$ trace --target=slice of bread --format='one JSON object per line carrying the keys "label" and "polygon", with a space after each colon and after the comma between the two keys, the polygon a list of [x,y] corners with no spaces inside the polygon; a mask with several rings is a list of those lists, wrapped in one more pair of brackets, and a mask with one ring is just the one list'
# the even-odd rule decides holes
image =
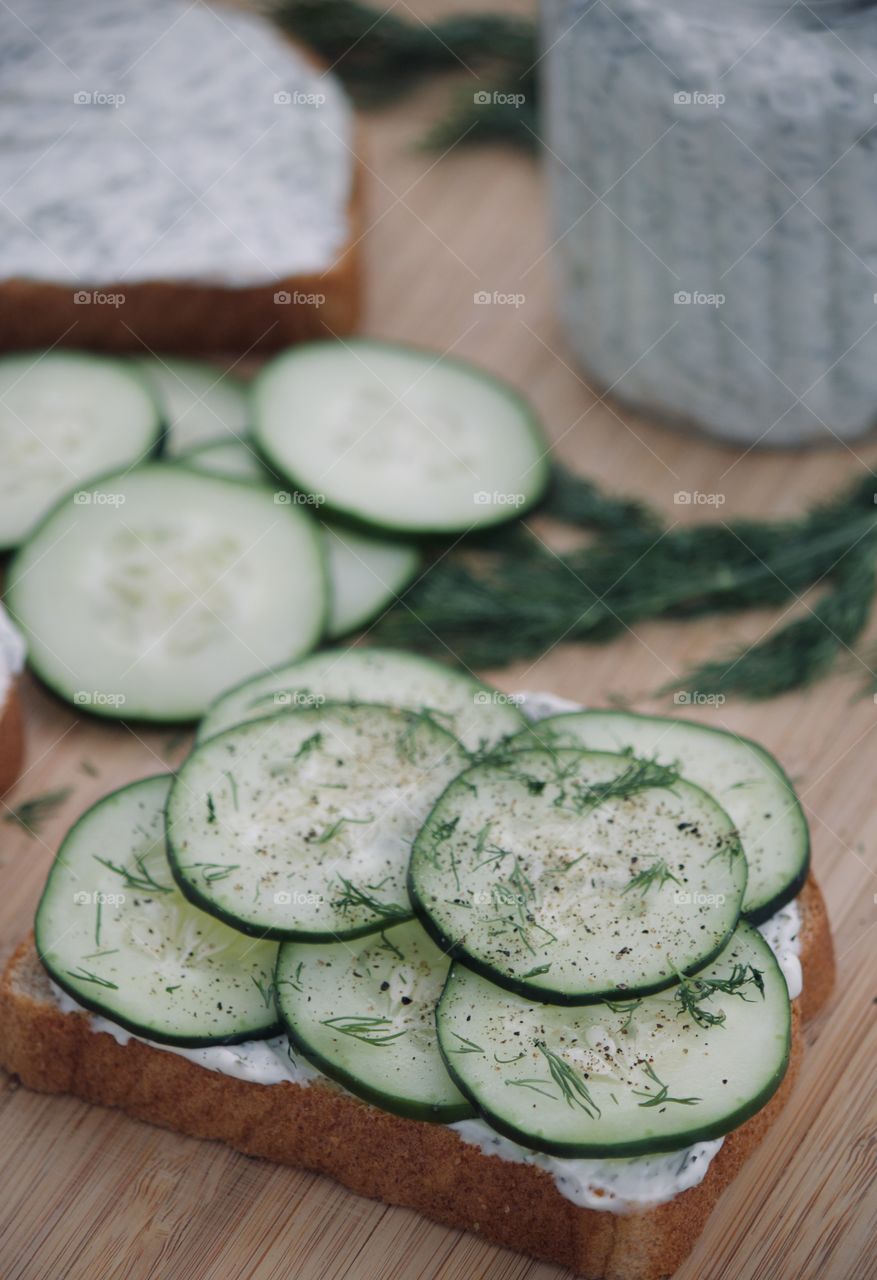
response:
{"label": "slice of bread", "polygon": [[305,1086],[287,1083],[265,1086],[220,1075],[183,1058],[133,1040],[122,1046],[109,1034],[91,1032],[88,1014],[61,1012],[29,938],[11,957],[0,985],[0,1062],[26,1086],[42,1092],[67,1092],[94,1103],[121,1108],[131,1116],[196,1137],[218,1139],[247,1154],[328,1174],[357,1193],[415,1209],[449,1227],[477,1231],[491,1241],[570,1268],[594,1280],[654,1280],[671,1275],[691,1250],[722,1190],[732,1181],[791,1095],[802,1051],[802,1023],[820,1010],[832,987],[834,971],[832,944],[823,899],[811,876],[799,897],[804,994],[793,1005],[793,1053],[788,1075],[768,1106],[726,1138],[701,1183],[664,1204],[627,1214],[581,1208],[562,1195],[547,1171],[484,1154],[449,1128],[396,1117],[360,1101],[326,1080]]}
{"label": "slice of bread", "polygon": [[[108,23],[106,0],[80,0],[73,11],[48,0],[30,0],[26,27],[0,10],[0,35],[14,52],[0,70],[9,129],[0,143],[0,183],[8,189],[10,215],[0,257],[0,349],[39,348],[61,343],[91,349],[235,354],[276,349],[302,339],[349,333],[358,320],[361,191],[352,113],[339,82],[307,51],[293,44],[268,20],[250,10],[178,0],[116,0]],[[63,199],[57,198],[59,173],[64,173]]]}

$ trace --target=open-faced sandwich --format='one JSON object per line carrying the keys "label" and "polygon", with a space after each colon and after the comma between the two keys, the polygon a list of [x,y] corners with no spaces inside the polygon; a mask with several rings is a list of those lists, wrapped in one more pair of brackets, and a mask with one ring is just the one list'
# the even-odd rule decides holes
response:
{"label": "open-faced sandwich", "polygon": [[177,774],[146,778],[105,797],[79,819],[63,842],[37,912],[35,938],[22,943],[5,972],[0,999],[0,1058],[30,1088],[78,1095],[183,1133],[222,1140],[247,1154],[321,1171],[360,1192],[605,1280],[651,1280],[671,1274],[694,1244],[712,1207],[788,1099],[801,1053],[803,1025],[824,1003],[833,979],[832,946],[822,899],[810,873],[807,824],[788,778],[770,754],[746,739],[687,721],[568,708],[538,694],[512,698],[451,670],[402,653],[359,649],[322,652],[221,695],[202,722],[194,749]]}

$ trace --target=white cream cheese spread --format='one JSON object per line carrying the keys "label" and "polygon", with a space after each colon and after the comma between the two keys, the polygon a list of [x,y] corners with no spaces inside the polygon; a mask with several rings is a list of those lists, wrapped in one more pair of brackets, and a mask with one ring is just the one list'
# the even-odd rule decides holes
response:
{"label": "white cream cheese spread", "polygon": [[[450,1126],[464,1142],[477,1146],[485,1154],[541,1167],[552,1176],[560,1193],[578,1206],[624,1214],[669,1201],[682,1192],[700,1183],[723,1143],[722,1138],[695,1144],[672,1152],[622,1159],[564,1159],[528,1150],[502,1136],[481,1119],[469,1119]],[[285,1035],[266,1040],[194,1049],[143,1042],[185,1058],[205,1068],[257,1084],[272,1085],[285,1081],[304,1086],[325,1077],[298,1055],[293,1055]],[[793,999],[801,992],[800,939],[800,912],[793,901],[760,926],[760,930],[779,961]],[[580,705],[551,694],[523,693],[522,708],[532,720],[565,711],[581,709]],[[90,1014],[92,1031],[109,1033],[121,1045],[138,1038],[107,1019]],[[56,1001],[64,1012],[82,1011],[82,1006],[51,982]]]}
{"label": "white cream cheese spread", "polygon": [[623,1159],[564,1159],[528,1150],[498,1134],[485,1121],[474,1119],[455,1123],[451,1126],[465,1142],[476,1145],[486,1154],[508,1160],[524,1162],[546,1170],[552,1175],[561,1194],[579,1206],[613,1212],[629,1212],[637,1208],[662,1203],[701,1182],[713,1158],[722,1146],[723,1138],[702,1142],[673,1152]]}
{"label": "white cream cheese spread", "polygon": [[74,4],[28,0],[25,20],[6,5],[0,9],[0,93],[5,107],[0,125],[0,187],[5,191],[0,216],[0,276],[100,286],[169,279],[247,285],[327,269],[349,238],[348,207],[352,178],[351,111],[334,77],[321,73],[268,20],[233,7],[183,0],[81,0]]}
{"label": "white cream cheese spread", "polygon": [[759,927],[759,931],[774,953],[785,978],[791,999],[798,998],[803,988],[803,978],[800,957],[800,945],[799,936],[801,925],[801,916],[797,901],[794,900],[784,906]]}
{"label": "white cream cheese spread", "polygon": [[0,605],[0,710],[2,710],[11,683],[20,673],[23,668],[25,657],[25,646],[23,638],[8,616],[2,605]]}
{"label": "white cream cheese spread", "polygon": [[242,1080],[265,1085],[274,1085],[284,1081],[305,1086],[322,1075],[303,1059],[293,1053],[286,1036],[282,1035],[263,1040],[246,1041],[236,1045],[187,1048],[154,1042],[131,1033],[111,1020],[90,1012],[50,980],[50,985],[57,1004],[63,1012],[89,1012],[92,1032],[110,1034],[118,1044],[124,1046],[133,1038],[153,1048],[162,1050],[184,1058],[203,1068]]}

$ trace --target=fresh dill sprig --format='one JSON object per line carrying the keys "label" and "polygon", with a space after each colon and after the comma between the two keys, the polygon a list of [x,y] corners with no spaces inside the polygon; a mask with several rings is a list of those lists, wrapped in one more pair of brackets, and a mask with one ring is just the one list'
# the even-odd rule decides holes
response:
{"label": "fresh dill sprig", "polygon": [[402,920],[410,918],[410,910],[398,904],[382,902],[369,891],[373,886],[358,887],[340,874],[338,878],[342,887],[342,893],[330,904],[344,915],[353,910],[366,909],[382,919],[393,920]]}
{"label": "fresh dill sprig", "polygon": [[155,879],[146,867],[145,862],[145,854],[136,855],[134,859],[136,871],[130,869],[94,853],[95,860],[122,879],[126,887],[132,890],[147,893],[168,893],[173,892],[173,887],[162,884]]}
{"label": "fresh dill sprig", "polygon": [[277,986],[273,980],[267,982],[251,974],[251,980],[259,992],[267,1009],[269,1009],[274,1005]]}
{"label": "fresh dill sprig", "polygon": [[380,936],[381,940],[376,949],[386,951],[396,956],[400,961],[404,962],[405,956],[399,947],[389,939],[382,930]]}
{"label": "fresh dill sprig", "polygon": [[751,999],[746,990],[753,987],[763,998],[764,994],[763,973],[753,966],[739,963],[734,965],[730,975],[726,978],[712,978],[690,977],[677,973],[679,981],[674,993],[678,1005],[677,1016],[689,1016],[697,1025],[703,1028],[722,1025],[726,1020],[725,1011],[716,1013],[704,1006],[717,993],[734,995],[744,1000]]}
{"label": "fresh dill sprig", "polygon": [[118,990],[118,985],[111,981],[81,967],[77,970],[67,970],[68,975],[79,981],[91,983],[105,988]]}
{"label": "fresh dill sprig", "polygon": [[205,883],[211,884],[226,879],[235,871],[239,869],[240,864],[231,864],[200,861],[183,865],[182,870],[195,870],[200,872]]}
{"label": "fresh dill sprig", "polygon": [[397,740],[397,750],[402,757],[410,763],[417,763],[416,736],[417,732],[426,725],[441,729],[444,728],[437,720],[433,711],[427,708],[423,708],[417,711],[408,711],[407,716],[407,723]]}
{"label": "fresh dill sprig", "polygon": [[390,1043],[407,1034],[407,1030],[391,1031],[393,1020],[385,1017],[361,1015],[344,1015],[322,1020],[321,1024],[339,1033],[356,1039],[363,1043],[376,1046],[382,1046]]}
{"label": "fresh dill sprig", "polygon": [[306,758],[321,746],[323,739],[322,732],[316,731],[301,742],[295,752],[289,756],[277,760],[270,764],[268,771],[272,778],[278,777],[289,772],[294,764]]}
{"label": "fresh dill sprig", "polygon": [[874,479],[870,474],[834,498],[791,520],[706,522],[660,530],[657,518],[625,521],[598,511],[587,488],[577,491],[575,482],[559,506],[562,520],[596,532],[587,544],[559,554],[548,550],[534,532],[530,514],[483,537],[468,539],[433,565],[404,596],[404,605],[389,610],[372,633],[373,642],[412,648],[445,657],[449,651],[472,668],[497,667],[542,653],[562,635],[566,641],[601,644],[649,619],[681,620],[796,603],[809,589],[818,588],[823,595],[757,645],[702,665],[666,686],[763,698],[814,682],[857,643],[870,616],[876,592],[877,516]]}
{"label": "fresh dill sprig", "polygon": [[[340,77],[360,106],[375,106],[403,97],[426,78],[439,73],[469,71],[473,88],[485,92],[487,83],[476,73],[489,68],[500,77],[490,89],[522,85],[525,74],[537,64],[538,50],[535,24],[529,20],[495,12],[451,14],[432,18],[429,22],[386,8],[380,9],[356,0],[284,0],[272,14],[286,30],[315,49]],[[504,104],[503,100],[475,104],[472,86],[468,91],[469,105],[480,105],[487,120]],[[453,142],[460,126],[458,108],[443,125]],[[523,129],[509,121],[513,139],[532,146]],[[535,112],[535,92],[532,87],[525,105]],[[430,145],[441,145],[442,133],[429,139]]]}
{"label": "fresh dill sprig", "polygon": [[[544,1080],[537,1078],[517,1080],[505,1080],[506,1084],[532,1089],[556,1101],[562,1099],[570,1107],[578,1107],[593,1119],[598,1118],[601,1113],[584,1080],[562,1057],[550,1050],[544,1042],[537,1041],[535,1046],[545,1059],[550,1073],[550,1080]],[[549,1091],[553,1084],[559,1091],[559,1096]]]}
{"label": "fresh dill sprig", "polygon": [[239,806],[238,801],[238,792],[237,781],[233,773],[227,770],[223,772],[228,780],[231,792],[233,808],[237,811]]}
{"label": "fresh dill sprig", "polygon": [[630,764],[617,777],[602,782],[586,783],[574,780],[570,789],[572,793],[563,796],[578,813],[585,813],[612,799],[626,799],[644,790],[654,788],[671,788],[679,779],[679,773],[674,766],[663,765],[653,759],[632,758]]}
{"label": "fresh dill sprig", "polygon": [[462,1036],[459,1032],[451,1032],[460,1043],[460,1047],[447,1049],[447,1053],[468,1054],[474,1053],[484,1055],[484,1049],[472,1041]]}
{"label": "fresh dill sprig", "polygon": [[[508,876],[492,885],[490,890],[492,907],[496,914],[486,919],[491,938],[512,932],[531,955],[538,955],[532,936],[534,931],[539,934],[543,946],[556,942],[556,935],[534,918],[533,911],[536,901],[536,889],[520,862],[518,855],[511,855],[513,859],[512,869]],[[532,972],[546,972],[548,965]],[[507,851],[501,850],[502,857],[507,856]]]}
{"label": "fresh dill sprig", "polygon": [[299,961],[293,977],[289,977],[281,979],[275,979],[274,984],[275,991],[282,986],[288,986],[300,993],[303,991],[302,976],[304,961]]}
{"label": "fresh dill sprig", "polygon": [[635,1013],[643,1003],[642,997],[631,1001],[613,1001],[607,1000],[603,1002],[613,1013],[621,1013],[625,1015],[621,1023],[619,1028],[621,1032],[628,1032],[632,1024],[632,1020]]}
{"label": "fresh dill sprig", "polygon": [[359,819],[342,815],[332,824],[323,831],[314,841],[315,844],[320,845],[327,843],[332,839],[347,825],[367,825],[373,823],[376,819],[372,816]]}
{"label": "fresh dill sprig", "polygon": [[622,891],[623,894],[636,889],[644,897],[653,886],[661,887],[669,881],[680,884],[680,880],[669,868],[663,858],[658,860],[634,874]]}
{"label": "fresh dill sprig", "polygon": [[64,804],[72,792],[72,788],[65,787],[46,792],[24,801],[7,811],[4,816],[4,821],[18,826],[33,838],[37,837],[41,825],[52,818],[57,810]]}
{"label": "fresh dill sprig", "polygon": [[720,837],[717,847],[707,860],[709,862],[726,858],[731,867],[738,857],[744,856],[742,843],[738,832],[734,830]]}
{"label": "fresh dill sprig", "polygon": [[669,1087],[661,1081],[651,1064],[644,1062],[640,1064],[647,1075],[658,1087],[658,1092],[653,1094],[648,1090],[633,1090],[634,1095],[644,1097],[648,1099],[637,1106],[648,1108],[660,1106],[666,1103],[671,1103],[688,1106],[695,1105],[703,1100],[699,1097],[676,1098],[669,1095]]}

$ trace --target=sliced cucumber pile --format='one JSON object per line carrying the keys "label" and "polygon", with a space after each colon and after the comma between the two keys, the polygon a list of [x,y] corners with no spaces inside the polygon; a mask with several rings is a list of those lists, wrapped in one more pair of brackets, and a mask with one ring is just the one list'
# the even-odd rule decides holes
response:
{"label": "sliced cucumber pile", "polygon": [[270,489],[192,471],[179,465],[152,464],[90,484],[91,503],[81,505],[74,494],[60,501],[14,558],[8,573],[7,604],[26,635],[31,664],[49,686],[80,708],[115,718],[175,721],[195,719],[222,690],[252,672],[274,669],[313,647],[322,632],[328,600],[319,529],[304,507],[277,504]]}
{"label": "sliced cucumber pile", "polygon": [[338,942],[321,945],[288,943],[281,945],[276,977],[278,1007],[294,1048],[323,1072],[364,1099],[394,1113],[414,1118],[450,1123],[475,1115],[474,1109],[451,1080],[437,1046],[435,1009],[450,967],[448,957],[440,951],[415,921],[391,927],[356,943]]}
{"label": "sliced cucumber pile", "polygon": [[171,790],[167,813],[170,861],[177,883],[193,902],[244,931],[263,938],[325,940],[356,937],[412,915],[404,884],[411,843],[434,800],[466,763],[466,753],[454,737],[426,713],[418,714],[388,707],[328,704],[242,724],[204,742],[184,763]]}
{"label": "sliced cucumber pile", "polygon": [[460,965],[454,964],[437,1009],[439,1044],[454,1080],[495,1130],[530,1148],[568,1158],[633,1156],[675,1149],[728,1133],[765,1105],[783,1080],[790,1050],[790,1009],[785,982],[772,952],[755,928],[742,923],[717,959],[700,974],[666,991],[622,1004],[594,1005],[574,1010],[533,1003],[518,995],[504,992]]}
{"label": "sliced cucumber pile", "polygon": [[238,479],[265,483],[270,481],[270,474],[259,457],[243,438],[242,439],[212,440],[192,448],[185,455],[185,464],[194,469]]}
{"label": "sliced cucumber pile", "polygon": [[746,864],[731,819],[707,793],[680,778],[674,771],[627,756],[569,750],[522,750],[472,767],[446,789],[418,835],[411,857],[409,889],[413,904],[437,943],[500,985],[541,1000],[574,1004],[657,991],[709,962],[726,943],[737,923],[746,881]]}
{"label": "sliced cucumber pile", "polygon": [[[322,522],[329,580],[330,606],[326,631],[329,638],[335,639],[364,626],[395,600],[414,577],[421,562],[421,553],[414,544],[374,537],[328,522]],[[187,464],[198,469],[246,480],[270,480],[270,472],[244,440],[212,441],[186,455]]]}
{"label": "sliced cucumber pile", "polygon": [[134,783],[102,799],[82,816],[65,838],[51,871],[35,919],[36,946],[42,962],[55,982],[80,1004],[155,1042],[192,1046],[233,1043],[275,1034],[279,1024],[270,994],[277,954],[276,944],[247,938],[191,905],[175,886],[166,857],[164,811],[171,780],[166,775]]}
{"label": "sliced cucumber pile", "polygon": [[248,432],[251,416],[247,386],[240,378],[207,362],[169,357],[148,356],[138,358],[133,362],[148,384],[160,406],[167,431],[166,452],[172,456],[180,456],[205,442],[230,437],[234,439]]}
{"label": "sliced cucumber pile", "polygon": [[362,534],[324,522],[330,589],[330,608],[327,633],[330,638],[336,639],[365,625],[396,599],[417,573],[421,559],[419,551],[411,545]]}
{"label": "sliced cucumber pile", "polygon": [[16,547],[63,493],[81,488],[80,501],[83,505],[94,497],[87,487],[96,474],[135,465],[156,451],[161,441],[161,421],[158,407],[141,377],[118,361],[99,356],[55,350],[48,353],[7,356],[0,359],[0,551]]}
{"label": "sliced cucumber pile", "polygon": [[325,651],[244,683],[217,698],[198,727],[199,742],[235,725],[283,711],[334,701],[379,703],[415,711],[426,709],[471,751],[493,746],[522,729],[526,722],[515,701],[462,671],[413,654],[376,648],[356,648]]}
{"label": "sliced cucumber pile", "polygon": [[809,865],[809,834],[806,819],[790,782],[778,762],[764,748],[740,736],[689,721],[605,710],[566,713],[540,721],[525,736],[551,747],[576,747],[600,751],[631,751],[677,767],[687,779],[710,792],[727,811],[739,832],[749,870],[743,913],[754,923],[761,923],[798,894],[806,879]]}
{"label": "sliced cucumber pile", "polygon": [[496,524],[521,514],[542,496],[548,481],[547,446],[531,408],[507,385],[462,361],[404,346],[363,339],[303,344],[273,359],[255,379],[253,404],[255,440],[273,468],[295,488],[325,501],[327,508],[382,532],[426,534],[453,533]]}

